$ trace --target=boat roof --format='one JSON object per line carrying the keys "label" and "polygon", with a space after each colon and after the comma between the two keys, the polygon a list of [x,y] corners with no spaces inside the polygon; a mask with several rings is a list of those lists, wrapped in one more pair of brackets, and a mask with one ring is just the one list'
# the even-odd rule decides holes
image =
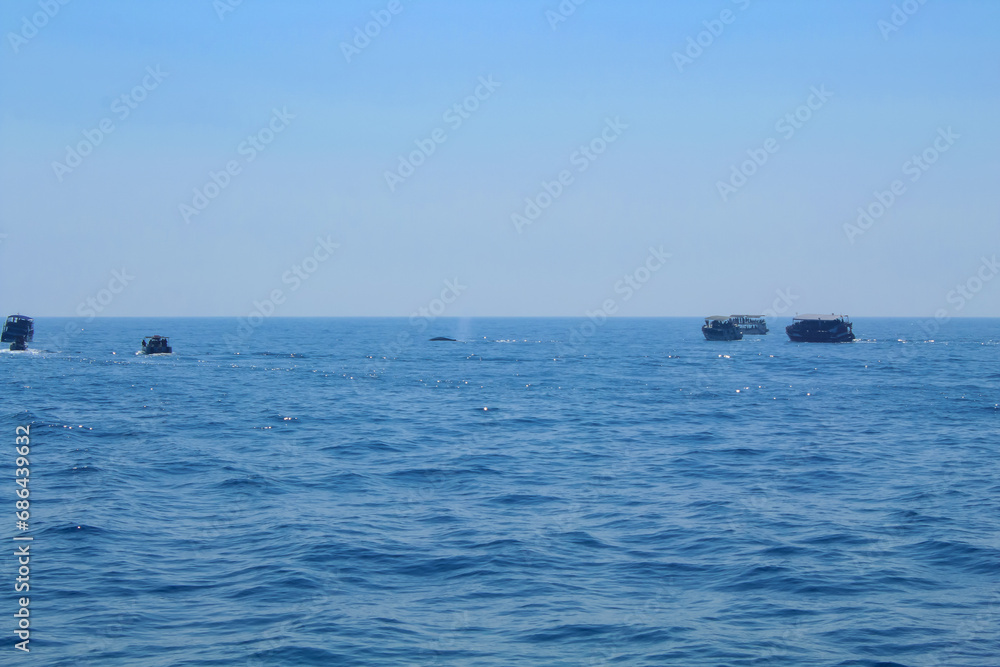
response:
{"label": "boat roof", "polygon": [[147,336],[144,336],[144,338],[153,339],[166,339],[167,337],[168,336],[156,335],[151,335]]}
{"label": "boat roof", "polygon": [[835,314],[804,314],[800,315],[797,315],[792,319],[797,320],[810,320],[831,321],[840,319],[844,319],[848,316]]}
{"label": "boat roof", "polygon": [[31,317],[21,315],[12,315],[8,316],[7,321],[34,321]]}
{"label": "boat roof", "polygon": [[707,320],[714,320],[721,321],[728,320],[730,316],[720,316],[716,315],[718,316],[711,316],[704,318]]}
{"label": "boat roof", "polygon": [[758,318],[763,319],[765,315],[753,314],[735,314],[730,317],[749,318]]}

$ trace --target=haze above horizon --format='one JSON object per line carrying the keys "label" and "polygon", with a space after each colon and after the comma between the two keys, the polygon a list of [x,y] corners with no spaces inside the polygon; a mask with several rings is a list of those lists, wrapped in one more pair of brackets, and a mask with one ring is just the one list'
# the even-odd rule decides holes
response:
{"label": "haze above horizon", "polygon": [[0,103],[0,309],[42,317],[245,316],[269,310],[274,316],[407,316],[431,307],[440,317],[551,316],[704,316],[719,313],[844,313],[852,316],[999,317],[996,171],[1000,6],[983,0],[815,2],[720,0],[710,3],[610,3],[593,0],[470,2],[383,0],[346,3],[215,0],[86,3],[17,0],[0,5],[0,76],[7,92]]}

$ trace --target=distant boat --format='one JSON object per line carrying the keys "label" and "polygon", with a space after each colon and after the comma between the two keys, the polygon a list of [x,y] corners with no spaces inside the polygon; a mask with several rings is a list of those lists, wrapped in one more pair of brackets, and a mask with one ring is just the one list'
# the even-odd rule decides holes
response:
{"label": "distant boat", "polygon": [[743,334],[737,326],[732,322],[730,318],[722,316],[713,316],[705,319],[705,323],[702,328],[702,332],[706,339],[712,341],[742,340]]}
{"label": "distant boat", "polygon": [[436,337],[429,339],[429,340],[433,342],[437,341],[440,342],[457,342],[456,339],[445,337],[438,336],[440,337]]}
{"label": "distant boat", "polygon": [[740,330],[742,334],[761,335],[766,335],[769,330],[763,315],[731,315],[730,319]]}
{"label": "distant boat", "polygon": [[11,343],[10,350],[14,351],[27,349],[27,342],[33,341],[33,318],[25,316],[19,315],[12,315],[7,318],[0,336],[0,342],[7,342]]}
{"label": "distant boat", "polygon": [[155,335],[146,337],[148,341],[144,338],[142,342],[142,348],[141,352],[148,355],[157,354],[172,354],[172,349],[166,336]]}
{"label": "distant boat", "polygon": [[794,317],[793,324],[786,327],[786,332],[792,342],[850,342],[856,339],[852,329],[852,324],[847,316],[833,314],[827,315],[809,314]]}

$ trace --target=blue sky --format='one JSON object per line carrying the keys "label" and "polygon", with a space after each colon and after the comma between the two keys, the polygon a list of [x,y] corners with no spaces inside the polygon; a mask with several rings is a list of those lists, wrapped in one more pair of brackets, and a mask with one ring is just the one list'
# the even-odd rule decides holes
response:
{"label": "blue sky", "polygon": [[[989,260],[997,253],[1000,48],[1000,3],[920,0],[610,2],[542,0],[350,2],[245,0],[226,12],[227,0],[67,2],[11,0],[0,5],[0,78],[0,309],[69,317],[107,289],[99,314],[111,316],[245,316],[278,290],[275,315],[408,315],[433,302],[452,280],[463,287],[444,315],[584,315],[612,299],[617,316],[700,315],[734,312],[844,312],[857,316],[1000,316],[1000,283]],[[879,212],[883,213],[857,228],[858,209]],[[915,168],[910,159],[926,152],[934,163]],[[653,251],[671,256],[643,272]],[[421,144],[414,169],[397,170]],[[375,35],[344,51],[367,26]],[[546,205],[532,221],[527,198]],[[626,275],[640,287],[623,288]]]}

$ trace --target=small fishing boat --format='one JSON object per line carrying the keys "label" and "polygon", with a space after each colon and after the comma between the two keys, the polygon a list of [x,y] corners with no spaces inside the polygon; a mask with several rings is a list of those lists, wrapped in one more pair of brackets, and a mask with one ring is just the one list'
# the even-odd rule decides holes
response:
{"label": "small fishing boat", "polygon": [[172,347],[170,347],[167,337],[158,335],[154,335],[143,338],[141,352],[148,355],[157,354],[172,354]]}
{"label": "small fishing boat", "polygon": [[27,342],[33,341],[33,318],[18,314],[12,315],[7,318],[0,336],[0,342],[7,343],[11,343],[10,348],[13,351],[22,350],[27,350]]}
{"label": "small fishing boat", "polygon": [[731,315],[730,319],[740,330],[742,334],[761,335],[766,335],[769,330],[763,315]]}
{"label": "small fishing boat", "polygon": [[828,315],[809,314],[807,315],[799,315],[793,318],[793,324],[786,327],[786,332],[792,342],[850,342],[856,339],[848,316],[832,314]]}
{"label": "small fishing boat", "polygon": [[702,332],[706,340],[716,341],[742,340],[743,334],[737,326],[732,322],[730,318],[722,316],[712,316],[705,319],[705,323],[702,327]]}

